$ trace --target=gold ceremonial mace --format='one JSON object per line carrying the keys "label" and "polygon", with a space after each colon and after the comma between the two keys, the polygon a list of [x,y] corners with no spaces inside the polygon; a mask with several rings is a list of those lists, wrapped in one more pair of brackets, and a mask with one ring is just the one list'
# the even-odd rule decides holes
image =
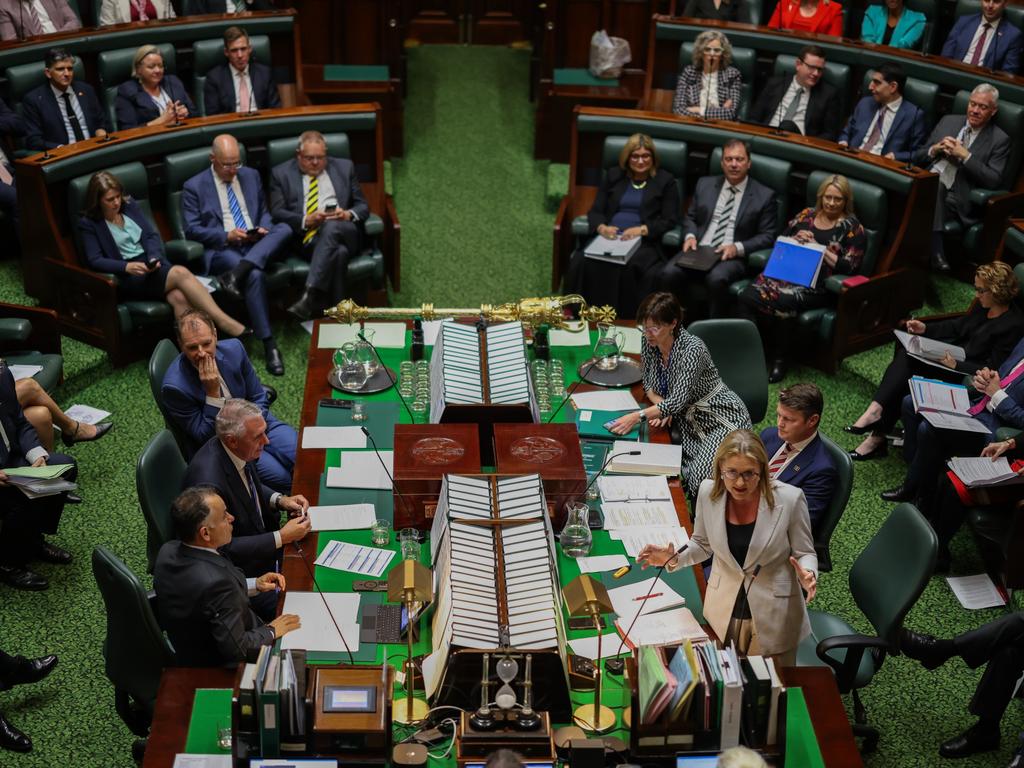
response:
{"label": "gold ceremonial mace", "polygon": [[437,308],[431,303],[423,303],[419,308],[363,307],[347,299],[324,311],[324,315],[339,322],[351,324],[372,318],[409,319],[420,317],[427,321],[452,317],[479,316],[490,322],[505,322],[520,321],[529,326],[535,327],[544,324],[557,329],[567,328],[568,322],[564,311],[567,306],[580,305],[579,318],[586,322],[613,322],[616,315],[614,308],[608,306],[596,307],[588,306],[583,296],[573,294],[558,297],[528,298],[500,305],[482,304],[476,308]]}

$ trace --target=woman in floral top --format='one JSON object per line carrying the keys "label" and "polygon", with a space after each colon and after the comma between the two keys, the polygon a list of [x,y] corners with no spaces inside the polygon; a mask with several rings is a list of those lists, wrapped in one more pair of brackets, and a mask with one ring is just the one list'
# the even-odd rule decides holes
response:
{"label": "woman in floral top", "polygon": [[739,311],[760,326],[772,364],[769,381],[778,382],[784,377],[788,360],[788,347],[796,332],[796,319],[801,312],[830,305],[831,299],[824,287],[826,279],[833,274],[855,274],[859,268],[866,246],[866,233],[854,214],[853,194],[848,180],[843,175],[833,175],[826,178],[818,188],[815,207],[803,210],[792,219],[781,235],[805,243],[815,242],[826,247],[824,258],[816,284],[809,287],[761,275],[740,294]]}

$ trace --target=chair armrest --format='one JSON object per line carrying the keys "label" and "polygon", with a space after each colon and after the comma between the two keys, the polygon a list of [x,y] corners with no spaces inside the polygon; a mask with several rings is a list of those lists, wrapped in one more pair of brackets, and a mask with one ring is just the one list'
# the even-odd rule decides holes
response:
{"label": "chair armrest", "polygon": [[843,292],[843,282],[850,277],[849,276],[840,274],[833,274],[826,279],[825,286],[826,291],[833,294],[838,295]]}
{"label": "chair armrest", "polygon": [[[165,242],[165,251],[169,260],[173,263],[191,267],[193,265],[202,265],[204,250],[203,244],[197,242],[183,239],[175,239]],[[194,268],[192,271],[197,272]],[[204,270],[197,270],[201,272]]]}
{"label": "chair armrest", "polygon": [[19,348],[31,348],[47,354],[62,355],[60,327],[56,310],[5,303],[0,303],[0,319],[10,319],[29,322],[29,330],[26,337],[10,340],[13,346],[3,343],[8,340],[0,336],[0,350]]}
{"label": "chair armrest", "polygon": [[13,342],[25,342],[30,337],[32,330],[32,325],[30,321],[24,318],[2,318],[0,321],[0,341]]}
{"label": "chair armrest", "polygon": [[576,216],[571,223],[571,231],[574,236],[579,237],[584,237],[590,234],[589,222],[587,216]]}
{"label": "chair armrest", "polygon": [[969,194],[969,199],[972,204],[979,206],[984,206],[987,201],[994,197],[1009,194],[1009,190],[997,190],[979,189],[975,188]]}
{"label": "chair armrest", "polygon": [[747,255],[747,267],[748,274],[756,275],[762,273],[771,255],[772,249],[763,249],[754,251]]}
{"label": "chair armrest", "polygon": [[676,226],[666,232],[663,236],[661,241],[663,246],[674,251],[681,250],[683,239],[682,227]]}
{"label": "chair armrest", "polygon": [[[885,652],[893,653],[894,649],[890,643],[878,637],[859,634],[839,635],[822,640],[816,647],[816,653],[821,660],[833,668],[837,679],[837,685],[841,693],[852,691],[852,684],[856,677],[865,650],[876,649]],[[829,651],[846,649],[845,659],[841,662],[828,655]]]}
{"label": "chair armrest", "polygon": [[384,221],[378,216],[376,214],[370,213],[365,222],[364,228],[366,235],[374,237],[381,235],[384,231]]}

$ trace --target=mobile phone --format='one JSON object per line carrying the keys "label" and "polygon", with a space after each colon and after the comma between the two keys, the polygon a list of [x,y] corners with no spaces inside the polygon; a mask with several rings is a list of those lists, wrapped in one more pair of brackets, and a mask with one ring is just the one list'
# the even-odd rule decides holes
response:
{"label": "mobile phone", "polygon": [[337,204],[329,204],[325,206],[325,212],[330,213],[334,212],[337,208]]}
{"label": "mobile phone", "polygon": [[253,237],[257,236],[261,233],[258,228],[251,228],[246,231],[246,236]]}
{"label": "mobile phone", "polygon": [[353,405],[353,400],[324,398],[319,401],[319,406],[330,408],[351,409]]}
{"label": "mobile phone", "polygon": [[151,256],[146,259],[146,266],[150,269],[154,269],[160,263],[160,258],[156,256]]}

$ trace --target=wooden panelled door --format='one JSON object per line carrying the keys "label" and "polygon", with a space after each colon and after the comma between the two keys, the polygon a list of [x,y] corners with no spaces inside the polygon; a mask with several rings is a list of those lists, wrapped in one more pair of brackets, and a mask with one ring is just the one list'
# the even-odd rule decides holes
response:
{"label": "wooden panelled door", "polygon": [[420,43],[479,44],[507,45],[514,42],[526,40],[530,37],[530,21],[536,0],[404,0],[403,5],[404,26],[407,40]]}

